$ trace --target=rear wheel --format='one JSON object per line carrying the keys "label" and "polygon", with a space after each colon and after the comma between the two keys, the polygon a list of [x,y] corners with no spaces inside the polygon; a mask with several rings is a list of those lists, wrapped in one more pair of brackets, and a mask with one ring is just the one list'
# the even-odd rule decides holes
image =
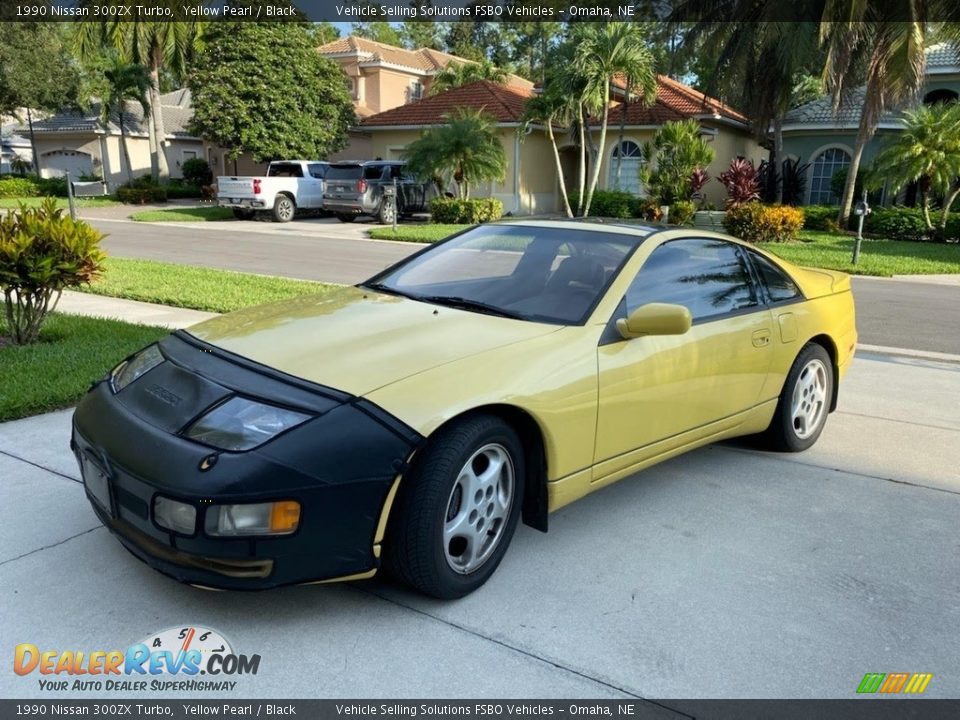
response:
{"label": "rear wheel", "polygon": [[295,202],[289,195],[281,194],[275,198],[272,214],[274,221],[279,222],[290,222],[294,217],[296,210]]}
{"label": "rear wheel", "polygon": [[778,402],[774,417],[765,435],[766,443],[773,449],[788,452],[804,451],[816,443],[825,425],[833,393],[833,377],[832,362],[826,350],[820,345],[812,343],[804,347],[795,360],[788,375]]}
{"label": "rear wheel", "polygon": [[243,208],[233,208],[232,211],[235,218],[241,220],[250,220],[254,218],[255,214],[255,210]]}
{"label": "rear wheel", "polygon": [[356,217],[356,215],[339,213],[340,214],[336,214],[337,219],[341,222],[346,223],[350,223],[354,221]]}
{"label": "rear wheel", "polygon": [[497,568],[513,536],[521,511],[525,477],[524,457],[519,439],[511,427],[495,416],[481,415],[456,422],[438,432],[401,482],[400,494],[390,520],[385,557],[388,568],[402,581],[427,594],[443,600],[465,596],[485,583]]}
{"label": "rear wheel", "polygon": [[381,202],[381,203],[376,215],[376,218],[379,223],[384,225],[393,223],[396,213],[396,209],[393,202],[385,197]]}

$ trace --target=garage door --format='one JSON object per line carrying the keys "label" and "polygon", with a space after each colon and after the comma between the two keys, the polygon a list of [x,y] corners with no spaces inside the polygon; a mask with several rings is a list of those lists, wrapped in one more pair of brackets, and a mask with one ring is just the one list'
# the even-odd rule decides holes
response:
{"label": "garage door", "polygon": [[92,175],[93,171],[91,155],[79,151],[65,150],[56,150],[42,154],[41,175],[45,177],[61,177],[68,171],[73,179],[83,175]]}

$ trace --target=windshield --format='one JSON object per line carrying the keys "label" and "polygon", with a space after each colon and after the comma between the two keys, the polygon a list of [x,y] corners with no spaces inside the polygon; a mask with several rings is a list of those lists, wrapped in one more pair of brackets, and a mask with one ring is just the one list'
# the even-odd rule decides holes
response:
{"label": "windshield", "polygon": [[534,321],[564,324],[582,324],[625,261],[642,240],[644,236],[580,229],[503,224],[478,226],[450,240],[435,246],[372,279],[365,286],[428,302]]}

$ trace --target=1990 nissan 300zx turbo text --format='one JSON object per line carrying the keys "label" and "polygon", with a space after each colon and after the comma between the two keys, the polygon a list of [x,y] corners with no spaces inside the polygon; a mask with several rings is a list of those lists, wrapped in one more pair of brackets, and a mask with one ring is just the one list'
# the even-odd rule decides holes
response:
{"label": "1990 nissan 300zx turbo text", "polygon": [[382,563],[400,579],[437,598],[459,597],[481,586],[496,569],[520,520],[546,531],[548,512],[661,460],[720,439],[759,433],[771,448],[800,452],[815,443],[837,401],[838,388],[855,350],[856,334],[849,278],[841,273],[797,268],[726,236],[686,229],[544,221],[482,225],[418,253],[360,285],[326,296],[300,298],[222,316],[167,337],[123,361],[82,400],[74,416],[73,443],[89,498],[100,519],[136,557],[186,583],[219,588],[256,589],[292,583],[371,577]]}

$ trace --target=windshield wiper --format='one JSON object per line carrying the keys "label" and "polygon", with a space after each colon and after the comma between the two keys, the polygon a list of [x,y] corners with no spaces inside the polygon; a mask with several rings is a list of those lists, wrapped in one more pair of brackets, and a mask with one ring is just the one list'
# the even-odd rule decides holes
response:
{"label": "windshield wiper", "polygon": [[414,299],[419,299],[419,296],[396,289],[383,283],[375,282],[373,283],[362,283],[359,287],[373,290],[387,294]]}
{"label": "windshield wiper", "polygon": [[429,295],[431,296],[412,296],[414,299],[435,304],[448,306],[462,309],[471,310],[513,319],[524,319],[521,315],[499,307],[479,301],[463,297],[454,296]]}

